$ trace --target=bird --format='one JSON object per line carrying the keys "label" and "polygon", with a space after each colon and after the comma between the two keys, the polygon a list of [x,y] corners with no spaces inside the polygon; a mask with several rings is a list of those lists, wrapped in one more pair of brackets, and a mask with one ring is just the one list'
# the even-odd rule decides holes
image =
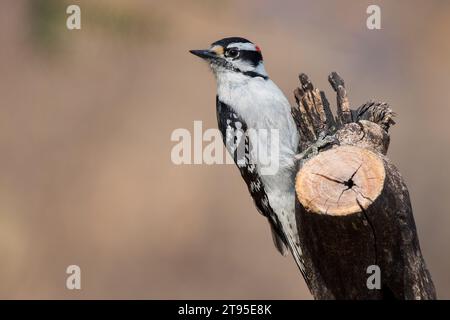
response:
{"label": "bird", "polygon": [[[207,61],[215,77],[217,86],[216,101],[217,122],[226,148],[234,160],[248,189],[257,209],[269,222],[275,247],[284,257],[290,252],[304,277],[304,269],[295,214],[295,178],[296,172],[295,155],[297,154],[300,137],[292,115],[290,103],[278,86],[271,80],[266,71],[260,47],[247,39],[240,37],[228,37],[212,43],[208,49],[192,50],[189,52]],[[277,163],[276,170],[263,170],[267,168],[260,158],[261,150],[269,150],[277,154],[269,156]],[[275,131],[277,135],[262,134]]]}

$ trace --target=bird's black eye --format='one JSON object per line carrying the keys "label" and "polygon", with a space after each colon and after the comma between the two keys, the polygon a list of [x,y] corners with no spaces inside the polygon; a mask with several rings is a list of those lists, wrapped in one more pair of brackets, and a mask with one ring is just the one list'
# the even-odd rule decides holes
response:
{"label": "bird's black eye", "polygon": [[233,59],[238,57],[239,55],[239,50],[235,48],[230,48],[225,51],[225,56],[230,58],[234,58]]}

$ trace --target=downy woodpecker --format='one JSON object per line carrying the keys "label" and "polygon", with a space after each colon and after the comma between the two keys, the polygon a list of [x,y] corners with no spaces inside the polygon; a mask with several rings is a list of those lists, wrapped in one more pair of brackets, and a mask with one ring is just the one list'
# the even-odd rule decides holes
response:
{"label": "downy woodpecker", "polygon": [[[299,143],[299,135],[291,113],[291,108],[287,99],[278,87],[269,77],[265,69],[260,48],[248,40],[238,37],[231,37],[214,42],[208,50],[190,50],[192,54],[202,58],[208,62],[217,80],[216,106],[218,125],[227,149],[236,163],[259,212],[267,218],[270,225],[275,246],[281,254],[286,255],[289,248],[303,275],[303,267],[295,214],[295,168],[294,159]],[[264,172],[264,167],[259,158],[262,149],[277,153],[269,158],[277,157],[278,168],[273,172]],[[270,134],[274,129],[277,133],[276,139]],[[239,154],[238,150],[245,150],[244,154]],[[268,132],[271,138],[261,132]]]}

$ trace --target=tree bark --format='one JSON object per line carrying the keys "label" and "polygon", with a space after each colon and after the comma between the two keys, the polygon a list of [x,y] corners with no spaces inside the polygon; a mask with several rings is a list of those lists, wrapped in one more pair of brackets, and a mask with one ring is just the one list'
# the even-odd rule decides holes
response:
{"label": "tree bark", "polygon": [[328,78],[337,95],[337,117],[333,116],[324,93],[315,88],[304,73],[300,77],[300,87],[294,91],[297,103],[292,112],[301,136],[298,170],[296,181],[296,215],[300,241],[305,267],[305,279],[313,296],[317,299],[436,299],[435,289],[421,252],[407,188],[398,170],[386,156],[389,144],[389,128],[393,123],[394,113],[386,103],[368,102],[356,110],[351,110],[344,82],[335,72]]}

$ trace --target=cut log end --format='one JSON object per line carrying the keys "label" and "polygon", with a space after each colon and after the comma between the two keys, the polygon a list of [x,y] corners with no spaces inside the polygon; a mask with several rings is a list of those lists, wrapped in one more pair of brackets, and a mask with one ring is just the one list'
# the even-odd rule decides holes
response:
{"label": "cut log end", "polygon": [[382,192],[386,175],[383,160],[372,151],[353,146],[340,146],[323,152],[306,162],[297,175],[296,184],[297,197],[304,208],[310,213],[340,216],[354,214],[366,209],[379,197]]}

